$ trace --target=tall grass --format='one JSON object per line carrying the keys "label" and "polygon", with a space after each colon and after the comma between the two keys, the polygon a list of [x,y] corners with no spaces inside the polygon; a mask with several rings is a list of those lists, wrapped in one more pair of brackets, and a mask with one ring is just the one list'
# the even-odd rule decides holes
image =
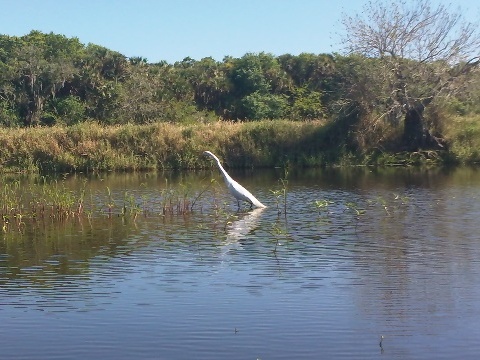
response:
{"label": "tall grass", "polygon": [[450,160],[456,162],[467,164],[475,164],[480,163],[480,114],[467,116],[458,116],[452,117],[445,126],[445,133],[450,146]]}
{"label": "tall grass", "polygon": [[200,154],[207,148],[223,158],[232,167],[259,166],[273,166],[293,162],[300,165],[322,165],[322,155],[318,150],[322,145],[315,136],[322,130],[322,124],[317,122],[306,123],[285,121],[262,121],[252,123],[217,122],[208,124],[188,125],[176,125],[164,123],[137,125],[101,126],[95,123],[84,123],[69,127],[53,127],[17,129],[0,129],[0,171],[47,172],[102,171],[174,169],[203,168],[211,165]]}
{"label": "tall grass", "polygon": [[7,181],[0,186],[0,234],[15,231],[23,232],[27,227],[32,228],[50,222],[56,223],[65,221],[86,219],[90,220],[94,217],[120,217],[136,220],[139,215],[146,217],[151,216],[183,216],[191,214],[195,211],[202,212],[204,204],[207,208],[209,204],[202,200],[205,192],[210,188],[210,184],[200,191],[194,190],[186,184],[181,184],[177,187],[172,187],[167,183],[155,199],[148,199],[144,196],[140,197],[126,191],[122,193],[112,192],[108,186],[104,191],[93,191],[89,188],[87,179],[83,182],[83,186],[79,189],[73,190],[68,188],[64,181],[48,178],[43,176],[32,182],[21,180]]}
{"label": "tall grass", "polygon": [[[245,123],[222,121],[204,124],[184,125],[162,123],[135,125],[102,126],[96,123],[84,123],[68,127],[57,126],[51,127],[12,129],[0,128],[0,172],[58,173],[69,172],[156,170],[202,168],[212,166],[200,153],[207,149],[215,153],[230,167],[253,167],[296,166],[311,167],[368,163],[374,149],[369,149],[367,139],[356,147],[351,145],[338,122],[296,122],[284,120],[265,120]],[[449,158],[461,162],[477,162],[480,158],[480,116],[455,117],[447,125],[445,131],[450,144]]]}

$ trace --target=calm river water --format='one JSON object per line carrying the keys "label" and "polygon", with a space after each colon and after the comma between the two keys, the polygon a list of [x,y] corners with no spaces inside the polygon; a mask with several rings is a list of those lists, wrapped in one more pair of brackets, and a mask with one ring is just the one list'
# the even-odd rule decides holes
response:
{"label": "calm river water", "polygon": [[[113,174],[98,176],[70,176],[52,183],[76,191],[85,186],[91,214],[78,219],[29,221],[23,230],[0,233],[0,359],[428,359],[477,359],[480,355],[480,170],[464,168],[455,170],[367,169],[292,171],[288,174],[286,212],[282,195],[284,171],[230,172],[268,207],[263,210],[237,212],[236,202],[229,196],[216,169],[200,173],[162,174]],[[203,191],[190,214],[161,214],[165,196],[184,194],[192,199]],[[138,217],[120,215],[125,202],[142,210]],[[34,183],[39,179],[21,178],[21,187]],[[4,177],[3,184],[13,180]]]}

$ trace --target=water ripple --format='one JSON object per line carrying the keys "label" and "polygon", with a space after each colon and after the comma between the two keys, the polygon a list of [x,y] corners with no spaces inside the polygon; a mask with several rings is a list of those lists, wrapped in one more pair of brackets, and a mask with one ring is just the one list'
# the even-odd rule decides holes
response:
{"label": "water ripple", "polygon": [[[314,177],[312,184],[289,182],[287,214],[277,212],[274,202],[265,210],[238,213],[226,206],[215,213],[206,210],[186,217],[143,217],[132,223],[120,218],[103,219],[86,226],[70,229],[46,229],[14,240],[4,238],[0,244],[0,344],[4,358],[124,358],[190,358],[203,359],[226,358],[273,358],[278,359],[307,358],[370,359],[380,355],[379,336],[384,335],[384,355],[392,359],[475,358],[479,351],[480,287],[477,280],[480,274],[480,244],[478,240],[476,221],[480,212],[480,185],[437,187],[395,183],[370,185],[370,179],[359,176],[339,183],[319,186],[322,180]],[[254,193],[268,200],[269,188],[259,188]],[[314,200],[329,200],[327,208],[320,208]],[[158,200],[158,191],[145,189],[146,193]]]}

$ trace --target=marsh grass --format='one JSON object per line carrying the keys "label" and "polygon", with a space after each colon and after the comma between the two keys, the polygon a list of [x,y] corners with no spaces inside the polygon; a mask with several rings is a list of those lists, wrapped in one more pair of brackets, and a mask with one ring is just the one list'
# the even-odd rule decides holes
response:
{"label": "marsh grass", "polygon": [[204,202],[199,202],[211,184],[207,184],[203,189],[194,192],[191,186],[181,184],[176,187],[170,186],[167,181],[165,186],[154,200],[150,201],[145,195],[137,196],[129,191],[119,192],[114,192],[107,186],[103,192],[94,191],[88,188],[88,181],[84,181],[81,188],[75,191],[68,188],[64,181],[40,176],[40,180],[32,183],[23,183],[18,180],[4,183],[0,190],[0,228],[5,233],[13,231],[23,232],[28,225],[32,227],[39,226],[48,222],[64,222],[76,219],[80,220],[85,218],[89,220],[96,216],[109,218],[120,217],[136,220],[139,215],[148,216],[185,216],[199,210],[201,213]]}
{"label": "marsh grass", "polygon": [[175,187],[170,186],[166,179],[166,186],[162,189],[161,194],[161,215],[165,216],[168,215],[184,215],[189,213],[193,211],[192,200],[189,198],[187,188],[185,185],[180,185],[180,191]]}
{"label": "marsh grass", "polygon": [[303,166],[324,165],[322,150],[325,146],[317,135],[322,132],[323,122],[295,122],[283,120],[271,121],[266,120],[251,123],[231,122],[218,122],[205,124],[187,125],[160,123],[141,125],[102,126],[95,123],[83,123],[68,127],[62,126],[15,129],[0,128],[0,172],[57,173],[74,172],[125,171],[204,168],[210,165],[200,155],[206,148],[220,156],[232,167],[259,167],[282,166],[289,163]]}
{"label": "marsh grass", "polygon": [[358,227],[362,218],[367,217],[372,214],[379,214],[378,209],[380,209],[384,216],[390,218],[399,213],[406,213],[410,200],[407,195],[394,193],[378,195],[363,198],[356,201],[349,200],[343,201],[333,201],[329,199],[321,199],[313,201],[312,208],[317,212],[318,216],[319,224],[324,225],[332,224],[334,218],[339,216],[348,219],[353,219],[355,222],[355,232],[357,235]]}
{"label": "marsh grass", "polygon": [[76,195],[65,188],[64,184],[56,182],[47,185],[44,178],[40,184],[24,186],[18,181],[3,184],[0,194],[0,201],[1,205],[0,210],[2,223],[1,227],[4,232],[11,230],[15,230],[22,231],[26,225],[26,221],[38,222],[47,219],[53,219],[62,221],[74,216],[78,216],[83,214],[83,193]]}
{"label": "marsh grass", "polygon": [[465,116],[456,116],[451,118],[449,122],[445,126],[445,132],[448,142],[450,145],[450,155],[448,160],[465,164],[476,164],[480,163],[480,114]]}
{"label": "marsh grass", "polygon": [[288,228],[288,223],[285,217],[283,220],[277,219],[277,221],[271,225],[271,228],[267,232],[272,236],[275,243],[274,247],[272,251],[276,256],[279,247],[283,245],[287,242],[294,240]]}
{"label": "marsh grass", "polygon": [[327,215],[329,210],[328,210],[330,205],[334,204],[334,202],[330,200],[326,199],[322,199],[320,200],[315,200],[314,203],[316,209],[318,213],[319,217],[325,216]]}
{"label": "marsh grass", "polygon": [[370,130],[371,122],[357,124],[353,132],[350,120],[304,122],[285,120],[266,120],[251,122],[232,122],[222,121],[183,125],[179,124],[159,123],[140,125],[129,124],[110,126],[103,126],[91,121],[70,126],[37,127],[33,128],[0,128],[0,172],[54,173],[73,172],[129,171],[205,168],[211,165],[199,154],[208,149],[220,157],[231,167],[243,168],[256,167],[313,167],[337,165],[406,165],[441,164],[446,162],[475,163],[480,162],[480,115],[451,116],[441,129],[448,143],[448,151],[432,152],[398,153],[377,145],[388,143],[395,149],[398,133],[376,123],[374,131]]}

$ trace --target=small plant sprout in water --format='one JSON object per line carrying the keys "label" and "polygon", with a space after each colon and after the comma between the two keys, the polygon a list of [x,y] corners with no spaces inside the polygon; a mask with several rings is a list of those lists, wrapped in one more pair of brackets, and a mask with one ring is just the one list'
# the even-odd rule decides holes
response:
{"label": "small plant sprout in water", "polygon": [[383,196],[378,196],[377,198],[377,202],[382,206],[387,214],[388,215],[390,216],[391,214],[389,210],[388,203],[385,198],[381,197]]}
{"label": "small plant sprout in water", "polygon": [[385,211],[388,216],[392,216],[392,212],[399,210],[404,206],[408,204],[410,200],[408,196],[407,196],[394,193],[390,196],[376,196],[375,200],[366,200],[371,205],[380,205]]}
{"label": "small plant sprout in water", "polygon": [[286,223],[282,226],[277,222],[273,224],[271,230],[267,231],[274,237],[275,241],[275,246],[273,251],[276,255],[277,249],[277,247],[282,245],[280,242],[281,238],[285,240],[291,237],[287,230]]}
{"label": "small plant sprout in water", "polygon": [[140,206],[137,203],[136,199],[133,195],[128,193],[128,191],[125,191],[124,196],[124,204],[122,210],[122,216],[126,216],[129,212],[132,216],[135,221],[137,217],[141,210]]}
{"label": "small plant sprout in water", "polygon": [[330,205],[334,204],[334,202],[326,199],[321,199],[323,200],[316,200],[314,204],[318,212],[318,215],[321,216],[328,213],[328,209]]}
{"label": "small plant sprout in water", "polygon": [[273,190],[269,191],[274,195],[276,206],[278,216],[282,213],[281,207],[282,209],[283,207],[283,212],[285,217],[287,213],[287,195],[288,179],[287,181],[288,173],[288,169],[287,166],[284,170],[284,177],[278,180],[281,185],[280,189]]}
{"label": "small plant sprout in water", "polygon": [[282,190],[270,190],[274,197],[277,211],[277,214],[280,215],[282,211],[281,212],[280,205],[280,199],[284,198],[283,197],[283,195]]}
{"label": "small plant sprout in water", "polygon": [[365,214],[365,210],[364,209],[360,209],[357,203],[351,202],[346,202],[345,205],[347,209],[344,211],[352,210],[357,217]]}
{"label": "small plant sprout in water", "polygon": [[110,188],[107,185],[107,197],[108,197],[106,205],[108,210],[108,217],[110,217],[112,216],[112,212],[115,205],[115,201],[113,198]]}
{"label": "small plant sprout in water", "polygon": [[280,181],[282,185],[283,198],[284,208],[284,214],[286,217],[287,211],[287,193],[288,179],[287,181],[288,175],[288,167],[285,167],[284,170],[284,176]]}
{"label": "small plant sprout in water", "polygon": [[405,195],[401,195],[399,194],[393,193],[394,199],[397,203],[398,201],[402,204],[400,205],[406,205],[410,202],[410,198],[409,197]]}
{"label": "small plant sprout in water", "polygon": [[355,216],[356,221],[355,228],[355,233],[357,233],[358,221],[359,223],[360,216],[364,215],[365,214],[365,210],[360,208],[358,204],[353,202],[348,202],[346,203],[345,204],[346,208],[344,211],[344,212],[349,211],[353,212]]}

